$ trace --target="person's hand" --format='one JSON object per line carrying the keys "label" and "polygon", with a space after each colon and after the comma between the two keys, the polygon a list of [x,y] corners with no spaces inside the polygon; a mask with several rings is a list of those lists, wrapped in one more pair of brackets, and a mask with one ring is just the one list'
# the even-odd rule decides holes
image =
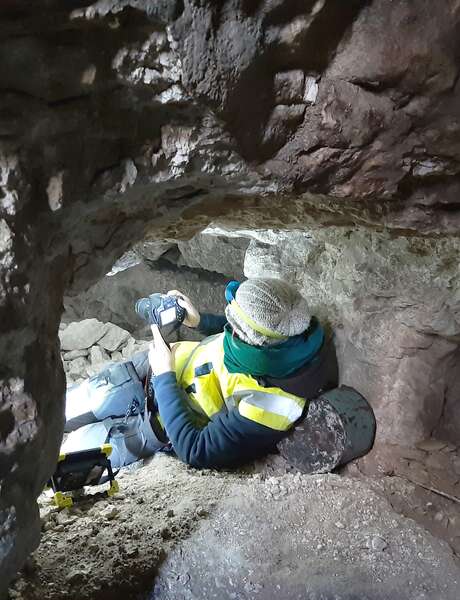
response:
{"label": "person's hand", "polygon": [[149,350],[149,361],[154,376],[157,376],[167,372],[174,371],[174,359],[168,344],[165,342],[157,325],[151,325],[151,329],[153,337],[153,341],[150,345]]}
{"label": "person's hand", "polygon": [[183,322],[185,325],[191,328],[195,328],[198,327],[200,320],[200,314],[194,306],[189,298],[181,292],[177,290],[171,290],[166,294],[176,297],[178,304],[186,310],[186,316]]}

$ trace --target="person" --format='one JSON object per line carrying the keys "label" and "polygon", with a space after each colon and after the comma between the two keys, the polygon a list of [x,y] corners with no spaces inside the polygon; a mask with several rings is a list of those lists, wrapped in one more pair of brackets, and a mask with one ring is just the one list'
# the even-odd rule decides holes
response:
{"label": "person", "polygon": [[207,336],[202,342],[178,342],[169,348],[157,326],[152,326],[153,341],[148,356],[152,373],[151,386],[163,428],[177,456],[186,463],[198,468],[234,467],[265,455],[274,450],[278,442],[288,435],[297,422],[305,415],[309,401],[324,391],[335,388],[338,383],[338,373],[334,347],[317,318],[311,315],[306,299],[286,281],[270,278],[253,278],[240,283],[234,282],[227,287],[226,296],[228,302],[224,315],[200,314],[187,296],[177,290],[169,291],[186,311],[185,325],[198,330]]}

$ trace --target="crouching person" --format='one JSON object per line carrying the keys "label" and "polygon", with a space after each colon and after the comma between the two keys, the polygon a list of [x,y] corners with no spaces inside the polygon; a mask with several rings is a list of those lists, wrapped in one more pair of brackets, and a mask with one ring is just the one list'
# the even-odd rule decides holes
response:
{"label": "crouching person", "polygon": [[171,348],[165,343],[157,326],[152,326],[153,340],[149,353],[139,353],[126,362],[115,364],[67,392],[65,430],[70,433],[61,450],[66,453],[97,447],[109,443],[113,448],[111,460],[115,469],[171,447],[183,461],[200,468],[236,466],[267,454],[287,435],[306,412],[309,400],[337,386],[337,366],[334,348],[317,319],[310,315],[306,300],[287,282],[274,279],[250,279],[241,284],[233,282],[227,287],[225,316],[200,314],[186,296],[176,291],[170,292],[186,312],[183,324],[198,329],[207,336],[202,342],[178,342]]}
{"label": "crouching person", "polygon": [[179,342],[170,349],[163,339],[158,326],[152,326],[153,340],[149,353],[149,360],[153,375],[151,382],[162,425],[177,455],[185,462],[199,468],[215,468],[236,466],[267,454],[285,437],[306,412],[309,400],[337,386],[338,378],[335,351],[318,320],[310,314],[306,300],[288,283],[275,279],[250,279],[239,285],[235,282],[227,288],[226,296],[228,303],[224,316],[200,315],[188,298],[179,292],[171,292],[187,312],[184,323],[208,335],[202,342]]}

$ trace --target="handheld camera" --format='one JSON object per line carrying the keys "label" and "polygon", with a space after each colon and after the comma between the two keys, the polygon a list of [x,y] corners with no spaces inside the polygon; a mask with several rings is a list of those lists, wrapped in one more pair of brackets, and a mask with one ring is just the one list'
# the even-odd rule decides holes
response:
{"label": "handheld camera", "polygon": [[176,297],[158,293],[154,293],[147,297],[138,299],[135,305],[135,312],[144,320],[151,325],[157,325],[160,329],[168,325],[179,326],[183,321],[186,316],[186,310],[178,304]]}

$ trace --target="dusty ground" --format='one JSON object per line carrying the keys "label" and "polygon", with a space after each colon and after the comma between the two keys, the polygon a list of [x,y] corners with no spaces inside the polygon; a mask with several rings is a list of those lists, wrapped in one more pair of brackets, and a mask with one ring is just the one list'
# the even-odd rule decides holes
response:
{"label": "dusty ground", "polygon": [[334,475],[306,476],[288,474],[283,476],[239,482],[229,488],[217,511],[198,527],[193,535],[170,553],[160,569],[151,598],[166,600],[187,600],[197,598],[225,600],[277,599],[340,600],[459,600],[460,570],[447,544],[435,539],[411,521],[394,513],[388,502],[364,482]]}
{"label": "dusty ground", "polygon": [[137,593],[149,587],[159,566],[174,544],[188,535],[198,520],[203,519],[216,504],[228,484],[225,476],[217,473],[205,473],[191,469],[176,459],[159,454],[142,468],[126,469],[117,476],[121,491],[112,498],[89,498],[76,504],[70,509],[58,510],[50,505],[50,493],[45,492],[39,499],[43,525],[43,532],[41,544],[27,565],[22,578],[10,590],[10,599],[36,600],[138,598]]}
{"label": "dusty ground", "polygon": [[243,473],[222,473],[192,470],[171,456],[157,455],[147,466],[126,471],[119,476],[121,492],[112,499],[90,499],[62,512],[50,507],[46,493],[40,499],[43,527],[42,543],[11,590],[10,600],[158,599],[170,600],[211,598],[243,600],[307,598],[311,600],[459,600],[460,564],[447,543],[436,538],[414,521],[397,513],[417,509],[420,517],[447,513],[443,503],[449,500],[431,495],[425,500],[412,485],[399,478],[383,477],[378,481],[332,475],[306,476],[287,471],[285,464],[278,456]]}

